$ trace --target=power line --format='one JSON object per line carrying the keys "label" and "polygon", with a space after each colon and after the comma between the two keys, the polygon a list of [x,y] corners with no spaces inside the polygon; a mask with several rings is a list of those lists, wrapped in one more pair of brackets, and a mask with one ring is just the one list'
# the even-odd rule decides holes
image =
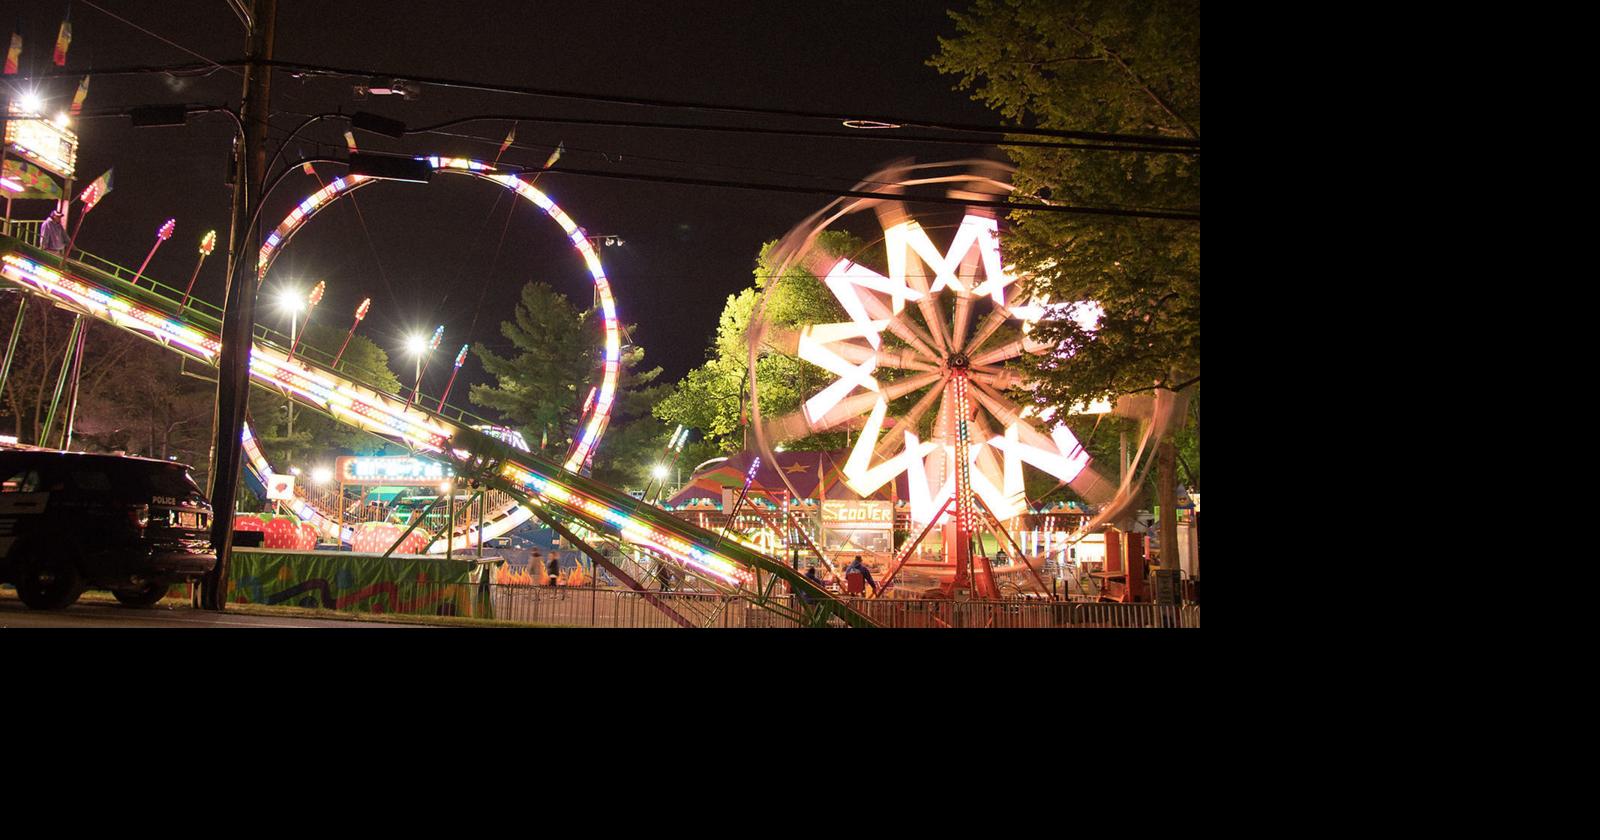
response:
{"label": "power line", "polygon": [[502,121],[663,130],[826,138],[833,139],[973,146],[988,146],[1139,153],[1199,155],[1198,149],[1143,145],[1101,144],[1016,140],[993,140],[970,138],[948,138],[852,132],[672,123],[623,120],[588,119],[523,115],[486,115],[455,119],[432,125],[409,129],[408,133],[441,133],[440,129],[477,121]]}
{"label": "power line", "polygon": [[[1052,203],[1027,203],[998,200],[964,199],[935,196],[915,196],[823,187],[814,187],[747,181],[740,181],[580,169],[563,167],[551,171],[559,174],[680,185],[858,198],[983,207],[998,209],[1133,218],[1143,218],[1198,222],[1201,218],[1198,210],[1080,206]],[[321,162],[348,165],[348,161],[334,158],[310,158],[300,162]],[[86,115],[97,118],[128,115],[124,112]],[[535,168],[509,166],[505,170],[521,173]],[[485,138],[468,135],[473,139],[492,143]],[[206,106],[199,110],[226,110]],[[413,155],[391,155],[416,159]]]}
{"label": "power line", "polygon": [[206,62],[211,67],[230,70],[233,74],[242,76],[241,72],[231,67],[226,67],[197,52],[117,15],[101,7],[90,0],[81,0],[84,4],[138,31],[190,55],[194,56]]}
{"label": "power line", "polygon": [[[1199,151],[1199,139],[1041,128],[990,126],[906,117],[878,116],[716,104],[552,90],[504,84],[475,82],[389,71],[353,69],[274,60],[257,63],[296,74],[363,78],[381,77],[405,80],[433,86],[609,104],[804,119],[822,119],[844,123],[879,123],[891,130],[908,126],[919,128],[995,136],[1016,135]],[[138,65],[101,69],[88,75],[101,76],[159,73],[179,74],[242,66],[248,62],[238,60],[202,64]],[[38,74],[39,78],[85,75],[61,71]],[[869,137],[894,139],[893,135],[862,134],[862,138]]]}
{"label": "power line", "polygon": [[550,170],[552,174],[571,175],[695,186],[888,200],[912,203],[929,203],[1072,214],[1193,221],[1200,221],[1199,211],[1162,210],[1027,203],[994,200],[966,199],[937,196],[921,196],[752,182],[740,182],[710,179],[564,168]]}

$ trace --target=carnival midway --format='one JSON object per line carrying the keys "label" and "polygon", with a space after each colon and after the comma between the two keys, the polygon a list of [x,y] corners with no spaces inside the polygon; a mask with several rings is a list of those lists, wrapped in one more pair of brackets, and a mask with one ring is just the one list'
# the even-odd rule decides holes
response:
{"label": "carnival midway", "polygon": [[[657,452],[646,482],[616,487],[595,475],[615,410],[627,396],[628,317],[638,317],[607,275],[605,237],[591,235],[539,174],[554,167],[514,167],[443,139],[430,154],[363,153],[351,132],[344,153],[285,163],[272,187],[303,196],[283,218],[260,219],[262,236],[238,272],[253,288],[278,290],[287,325],[259,317],[250,332],[249,385],[286,409],[289,430],[315,416],[372,436],[383,455],[324,449],[276,461],[248,417],[240,430],[242,493],[206,515],[232,521],[215,608],[284,607],[453,621],[614,628],[1198,628],[1200,586],[1199,487],[1149,492],[1160,443],[1191,414],[1184,391],[1156,389],[1053,411],[1031,402],[1027,359],[1068,352],[1035,335],[1043,319],[1066,317],[1092,335],[1103,315],[1097,300],[1051,301],[1008,259],[1006,206],[1016,199],[1011,167],[977,159],[885,165],[793,225],[764,258],[773,266],[745,329],[737,448],[689,462],[705,430],[677,423]],[[474,410],[456,381],[479,335],[447,335],[443,325],[409,338],[399,387],[377,381],[349,355],[381,301],[335,311],[322,302],[329,286],[279,282],[297,236],[361,191],[428,190],[446,179],[475,180],[485,201],[509,200],[528,210],[507,235],[541,226],[555,231],[592,286],[594,363],[563,453],[480,405]],[[14,388],[25,352],[44,354],[43,422],[0,439],[0,452],[95,453],[160,459],[156,451],[109,450],[82,430],[85,344],[111,332],[134,336],[180,358],[185,375],[225,381],[223,303],[198,293],[195,281],[220,238],[175,210],[140,253],[88,253],[76,242],[84,226],[119,226],[112,171],[79,173],[77,118],[56,99],[28,93],[18,81],[6,102],[0,274],[12,315],[0,368],[0,401]],[[74,563],[71,535],[35,536],[17,574],[71,602],[97,584]],[[825,290],[840,320],[796,324],[775,304],[798,283]],[[145,580],[150,602],[201,608],[204,576]],[[41,345],[22,340],[31,323],[58,310],[71,316],[71,329]],[[1080,431],[1123,421],[1114,457],[1093,457]],[[756,372],[770,358],[810,371],[803,380],[776,385]],[[158,276],[151,258],[185,248],[193,272]],[[852,230],[864,245],[845,255],[824,244],[836,230]],[[184,121],[182,108],[143,108],[131,119]],[[7,480],[5,495],[33,496],[24,472]],[[352,128],[382,132],[384,119],[356,113]],[[332,342],[307,339],[312,325],[337,327]]]}

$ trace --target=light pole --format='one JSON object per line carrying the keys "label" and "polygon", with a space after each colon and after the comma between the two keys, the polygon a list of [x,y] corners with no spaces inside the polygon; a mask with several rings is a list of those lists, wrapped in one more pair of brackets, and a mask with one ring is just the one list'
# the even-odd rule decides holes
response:
{"label": "light pole", "polygon": [[[289,288],[280,292],[278,300],[279,308],[288,312],[291,317],[291,346],[289,359],[292,358],[293,348],[297,341],[297,318],[302,306],[299,289]],[[287,430],[286,437],[292,438],[294,414],[292,398],[287,403]]]}
{"label": "light pole", "polygon": [[405,347],[406,351],[412,354],[415,360],[415,384],[411,396],[407,403],[408,409],[415,400],[416,396],[420,389],[423,359],[428,354],[428,342],[426,338],[420,335],[414,335],[408,339]]}
{"label": "light pole", "polygon": [[[308,326],[312,311],[322,298],[325,292],[325,281],[319,281],[309,294],[306,303],[306,311]],[[297,349],[300,336],[292,331],[291,338],[291,346],[288,356],[288,360],[292,360]]]}

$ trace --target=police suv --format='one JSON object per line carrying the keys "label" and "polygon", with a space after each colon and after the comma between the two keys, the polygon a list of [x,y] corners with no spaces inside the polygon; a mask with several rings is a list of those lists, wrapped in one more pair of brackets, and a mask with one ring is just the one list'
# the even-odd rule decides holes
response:
{"label": "police suv", "polygon": [[172,584],[200,576],[215,567],[216,556],[209,538],[212,508],[188,472],[187,465],[144,458],[68,452],[15,445],[0,445],[0,582],[14,584],[21,600],[33,609],[61,609],[71,605],[87,587],[106,588],[125,606],[148,607],[160,600]]}

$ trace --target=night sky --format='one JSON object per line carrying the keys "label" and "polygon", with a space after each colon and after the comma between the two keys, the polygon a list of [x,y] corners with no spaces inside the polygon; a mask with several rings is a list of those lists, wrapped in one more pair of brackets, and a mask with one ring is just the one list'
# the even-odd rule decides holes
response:
{"label": "night sky", "polygon": [[[918,0],[763,2],[408,3],[391,0],[279,1],[275,49],[278,60],[606,95],[992,124],[996,118],[924,63],[955,29],[941,3]],[[639,325],[633,337],[673,382],[703,359],[725,297],[749,285],[757,249],[829,201],[827,197],[614,180],[560,174],[561,167],[846,188],[892,159],[948,160],[973,152],[941,145],[659,131],[523,122],[503,162],[537,168],[560,141],[565,155],[537,184],[591,234],[616,234],[626,245],[603,251],[623,320]],[[396,355],[405,335],[445,324],[444,358],[468,340],[507,350],[498,330],[527,280],[545,280],[581,303],[589,300],[587,276],[554,222],[493,184],[458,176],[438,176],[430,186],[384,183],[365,187],[318,217],[289,244],[264,285],[258,319],[287,331],[271,300],[279,286],[329,284],[316,320],[345,326],[363,296],[374,300],[362,332]],[[147,273],[180,287],[193,269],[199,237],[213,227],[226,243],[230,193],[224,184],[233,125],[225,115],[192,116],[186,127],[133,129],[126,118],[82,120],[77,190],[108,168],[115,167],[115,190],[88,217],[77,246],[125,265],[138,266],[164,219],[177,218],[177,234],[159,251]],[[40,83],[51,109],[66,108],[80,74],[96,69],[242,58],[245,30],[223,0],[76,0],[67,70],[77,75]],[[420,98],[357,97],[352,78],[295,78],[279,70],[272,87],[273,149],[307,114],[368,111],[419,127],[482,113],[835,130],[838,122],[729,115],[422,86]],[[239,105],[242,75],[216,68],[206,76],[120,75],[93,79],[86,111],[171,103]],[[511,123],[497,119],[462,125],[400,140],[356,132],[362,150],[492,158]],[[17,26],[25,38],[22,75],[58,69],[49,60],[66,0],[0,1],[0,39]],[[308,128],[284,155],[343,157],[346,122],[334,119]],[[297,173],[268,199],[268,230],[318,184]],[[224,265],[221,246],[201,273],[197,294],[220,303]],[[432,365],[424,391],[439,392],[448,362]],[[45,203],[27,202],[16,207],[17,217],[42,218]],[[484,376],[473,358],[454,391]],[[325,179],[342,174],[342,166],[318,165]]]}

